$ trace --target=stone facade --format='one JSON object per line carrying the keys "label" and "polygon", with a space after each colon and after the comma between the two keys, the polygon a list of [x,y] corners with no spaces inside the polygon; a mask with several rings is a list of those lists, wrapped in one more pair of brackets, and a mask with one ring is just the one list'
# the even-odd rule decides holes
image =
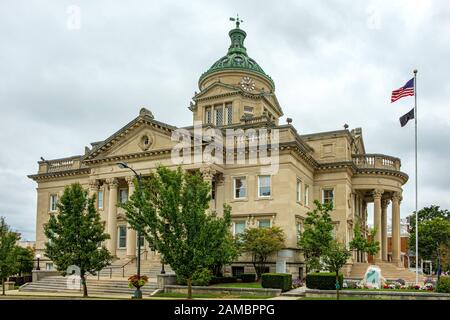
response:
{"label": "stone facade", "polygon": [[[214,198],[211,202],[211,210],[221,215],[224,202],[232,206],[233,232],[238,233],[244,228],[275,225],[281,227],[286,235],[285,249],[271,259],[270,270],[292,272],[295,276],[303,272],[303,256],[297,245],[297,238],[307,212],[312,209],[314,200],[333,202],[334,208],[331,214],[335,227],[335,237],[348,244],[352,240],[354,223],[359,220],[367,226],[367,203],[374,202],[374,224],[378,229],[377,238],[382,244],[382,249],[375,260],[387,260],[387,202],[392,201],[393,240],[392,259],[394,263],[400,263],[400,204],[403,186],[409,177],[400,170],[400,159],[386,155],[366,153],[361,128],[341,130],[301,135],[291,123],[279,124],[279,118],[284,115],[276,97],[274,81],[248,56],[243,43],[246,33],[238,27],[230,31],[231,44],[227,55],[217,62],[199,78],[199,87],[190,106],[194,123],[200,122],[203,129],[218,129],[224,132],[228,129],[265,129],[270,133],[277,131],[279,138],[278,151],[279,167],[277,173],[269,175],[261,174],[261,163],[202,163],[180,164],[184,170],[199,170],[211,184]],[[75,182],[81,183],[90,193],[97,195],[97,207],[106,230],[111,236],[106,247],[119,259],[128,259],[136,255],[136,232],[128,228],[123,210],[116,207],[117,201],[125,201],[134,190],[129,171],[121,169],[115,163],[124,161],[145,178],[159,163],[176,169],[171,157],[171,151],[178,142],[170,138],[178,128],[156,120],[151,112],[143,108],[137,117],[104,141],[96,142],[81,155],[60,159],[39,161],[38,173],[28,176],[38,183],[37,200],[36,248],[38,252],[44,249],[45,237],[42,229],[65,186]],[[233,265],[226,268],[227,272],[251,271],[251,265],[248,257],[242,256]],[[355,252],[349,263],[366,261],[367,257]],[[244,155],[248,161],[250,137],[246,135]],[[190,133],[196,130],[192,127],[181,128]],[[225,59],[234,59],[235,63],[231,63]]]}

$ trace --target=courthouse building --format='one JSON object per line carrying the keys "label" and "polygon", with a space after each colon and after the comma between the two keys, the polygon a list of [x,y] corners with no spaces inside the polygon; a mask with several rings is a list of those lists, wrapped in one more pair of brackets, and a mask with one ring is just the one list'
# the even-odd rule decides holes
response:
{"label": "courthouse building", "polygon": [[[402,187],[409,177],[401,171],[401,160],[395,157],[366,151],[361,128],[336,130],[340,124],[330,131],[310,134],[300,134],[289,119],[285,124],[280,122],[283,110],[277,99],[274,80],[248,54],[244,42],[247,33],[238,24],[229,33],[231,40],[228,52],[199,77],[198,88],[186,113],[190,112],[194,123],[201,120],[203,128],[230,129],[267,129],[269,133],[279,131],[279,170],[272,174],[264,173],[258,164],[247,163],[219,164],[194,163],[181,165],[184,170],[199,170],[212,187],[211,211],[221,215],[224,202],[232,207],[233,233],[238,235],[246,228],[280,226],[286,234],[285,248],[273,256],[269,264],[270,271],[285,271],[297,275],[304,273],[304,259],[296,242],[307,212],[313,209],[313,201],[332,202],[334,207],[331,213],[335,237],[348,245],[352,238],[354,224],[360,220],[367,227],[367,204],[373,202],[373,225],[377,227],[376,239],[381,242],[381,249],[374,259],[379,262],[386,261],[401,265],[400,238],[400,206],[402,198]],[[145,177],[160,163],[175,169],[178,165],[171,160],[171,151],[178,142],[170,139],[177,127],[157,120],[151,111],[142,108],[136,118],[117,124],[120,130],[101,141],[93,142],[82,154],[60,159],[38,161],[38,173],[28,176],[37,182],[37,205],[36,250],[43,253],[46,239],[43,230],[50,213],[57,211],[56,204],[65,187],[77,181],[97,197],[97,208],[111,238],[105,245],[116,258],[116,264],[134,261],[137,251],[136,231],[128,228],[124,212],[116,206],[118,202],[125,202],[134,191],[131,172],[118,167],[116,162],[125,162]],[[242,256],[225,270],[234,274],[253,269],[248,257]],[[157,264],[159,256],[144,243],[144,260]],[[392,215],[392,249],[388,260],[387,220]],[[366,261],[367,257],[355,252],[349,261],[348,268],[357,263]],[[182,129],[194,131],[193,126]]]}

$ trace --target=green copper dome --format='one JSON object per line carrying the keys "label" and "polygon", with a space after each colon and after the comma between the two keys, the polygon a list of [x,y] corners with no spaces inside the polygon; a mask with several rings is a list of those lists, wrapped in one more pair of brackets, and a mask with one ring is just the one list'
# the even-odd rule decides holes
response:
{"label": "green copper dome", "polygon": [[232,70],[240,70],[253,72],[258,74],[267,80],[275,87],[274,83],[270,76],[266,74],[262,68],[258,64],[258,63],[247,55],[247,51],[243,44],[246,37],[246,32],[239,28],[239,22],[237,22],[235,29],[230,30],[229,35],[231,39],[231,43],[227,55],[221,58],[212,65],[209,70],[202,74],[199,80],[200,81],[210,74],[221,71]]}

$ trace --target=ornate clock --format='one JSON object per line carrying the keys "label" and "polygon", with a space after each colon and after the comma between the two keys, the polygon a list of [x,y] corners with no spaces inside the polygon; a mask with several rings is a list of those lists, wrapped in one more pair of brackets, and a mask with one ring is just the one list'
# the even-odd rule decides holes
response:
{"label": "ornate clock", "polygon": [[252,78],[248,77],[249,76],[245,76],[241,79],[240,84],[241,88],[246,91],[249,92],[254,90],[255,88],[255,83]]}

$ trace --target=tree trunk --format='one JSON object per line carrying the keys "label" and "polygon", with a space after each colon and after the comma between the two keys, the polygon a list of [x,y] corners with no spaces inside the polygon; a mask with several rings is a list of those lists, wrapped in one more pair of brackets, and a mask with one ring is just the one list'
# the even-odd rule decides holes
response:
{"label": "tree trunk", "polygon": [[339,284],[339,271],[337,271],[336,274],[336,288],[337,300],[339,300],[340,282]]}
{"label": "tree trunk", "polygon": [[81,282],[83,286],[83,297],[88,297],[88,293],[87,288],[85,275],[83,273],[81,276]]}
{"label": "tree trunk", "polygon": [[187,280],[188,290],[188,299],[192,299],[192,278],[188,278]]}

